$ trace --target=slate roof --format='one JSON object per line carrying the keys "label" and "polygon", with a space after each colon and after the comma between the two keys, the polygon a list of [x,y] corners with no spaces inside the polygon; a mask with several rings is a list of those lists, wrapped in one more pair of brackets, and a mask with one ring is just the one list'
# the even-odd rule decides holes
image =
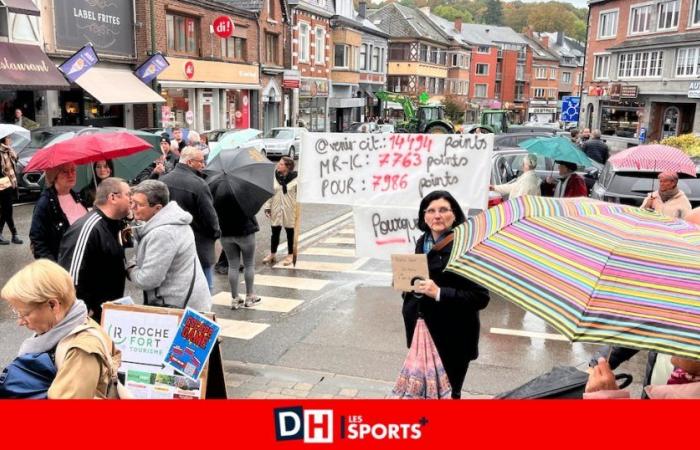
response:
{"label": "slate roof", "polygon": [[478,39],[483,42],[488,42],[492,45],[503,44],[512,44],[527,45],[528,43],[518,34],[512,28],[492,25],[466,23],[462,23],[462,34],[469,42],[470,39]]}
{"label": "slate roof", "polygon": [[226,3],[239,8],[250,11],[257,12],[261,12],[263,5],[263,0],[216,0],[222,3]]}
{"label": "slate roof", "polygon": [[369,15],[370,21],[392,37],[424,38],[439,42],[444,42],[449,39],[449,36],[430,20],[421,11],[401,5],[397,3],[392,3],[383,7]]}
{"label": "slate roof", "polygon": [[438,26],[453,39],[458,43],[466,46],[475,45],[491,45],[490,42],[483,41],[474,36],[466,36],[456,30],[453,22],[431,13],[428,16],[430,20]]}
{"label": "slate roof", "polygon": [[695,32],[693,33],[678,33],[670,35],[665,35],[639,39],[629,39],[608,49],[612,51],[632,49],[647,47],[666,46],[687,46],[700,41],[700,32]]}
{"label": "slate roof", "polygon": [[533,52],[533,58],[548,60],[553,61],[559,61],[559,57],[554,53],[548,49],[543,46],[540,42],[535,39],[532,39],[525,35],[524,34],[520,36],[529,43],[527,44],[532,48]]}

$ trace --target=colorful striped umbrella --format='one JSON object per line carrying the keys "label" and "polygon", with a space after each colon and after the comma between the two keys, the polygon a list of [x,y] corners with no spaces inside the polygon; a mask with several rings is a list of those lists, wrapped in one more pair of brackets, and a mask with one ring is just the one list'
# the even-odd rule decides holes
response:
{"label": "colorful striped umbrella", "polygon": [[572,341],[606,343],[627,347],[652,350],[680,356],[700,359],[700,227],[689,223],[637,208],[586,199],[548,198],[528,196],[517,198],[489,209],[456,228],[452,255],[446,269],[479,283],[546,321]]}
{"label": "colorful striped umbrella", "polygon": [[694,177],[696,176],[696,165],[688,155],[678,148],[657,144],[649,144],[629,148],[609,158],[611,164],[615,170],[628,170],[635,171],[637,170],[659,172],[671,172],[684,173]]}

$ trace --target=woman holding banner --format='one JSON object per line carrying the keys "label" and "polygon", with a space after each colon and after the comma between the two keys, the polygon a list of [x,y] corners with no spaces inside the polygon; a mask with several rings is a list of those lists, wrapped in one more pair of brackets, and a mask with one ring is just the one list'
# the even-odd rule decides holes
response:
{"label": "woman holding banner", "polygon": [[407,344],[410,349],[418,317],[423,318],[432,337],[443,364],[452,388],[452,399],[459,399],[469,363],[478,357],[478,344],[480,327],[479,311],[487,306],[489,301],[489,292],[481,286],[455,274],[444,272],[452,250],[453,228],[465,221],[465,215],[454,197],[448,191],[434,191],[424,197],[420,204],[418,228],[425,233],[417,241],[415,254],[427,254],[427,259],[430,279],[418,281],[414,293],[405,293],[402,311],[406,328]]}

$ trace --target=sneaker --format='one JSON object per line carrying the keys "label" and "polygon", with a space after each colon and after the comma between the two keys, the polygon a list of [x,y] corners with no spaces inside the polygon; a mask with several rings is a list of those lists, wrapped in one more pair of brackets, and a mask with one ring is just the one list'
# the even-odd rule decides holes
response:
{"label": "sneaker", "polygon": [[237,310],[242,306],[246,303],[245,302],[241,297],[231,298],[231,310]]}
{"label": "sneaker", "polygon": [[10,243],[11,242],[5,239],[0,235],[0,245],[9,245]]}
{"label": "sneaker", "polygon": [[244,304],[245,307],[251,307],[256,305],[261,302],[261,297],[253,295],[253,296],[246,297]]}
{"label": "sneaker", "polygon": [[19,235],[13,235],[11,239],[11,242],[14,244],[23,244],[23,240],[22,240],[17,236]]}
{"label": "sneaker", "polygon": [[267,256],[262,260],[263,265],[264,264],[268,264],[273,265],[276,261],[276,256],[272,254],[271,254]]}

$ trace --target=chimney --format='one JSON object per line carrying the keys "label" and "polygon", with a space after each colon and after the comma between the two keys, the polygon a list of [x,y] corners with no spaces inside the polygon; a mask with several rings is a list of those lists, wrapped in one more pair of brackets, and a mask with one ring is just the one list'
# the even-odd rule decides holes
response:
{"label": "chimney", "polygon": [[360,18],[361,19],[365,19],[366,15],[367,4],[365,0],[360,0],[358,6],[358,14]]}
{"label": "chimney", "polygon": [[430,15],[430,8],[429,6],[425,6],[420,8],[420,11],[426,15]]}
{"label": "chimney", "polygon": [[540,40],[541,40],[543,46],[547,49],[549,48],[549,36],[541,36]]}
{"label": "chimney", "polygon": [[564,33],[561,31],[557,31],[556,34],[556,42],[558,46],[562,46],[563,44]]}
{"label": "chimney", "polygon": [[454,29],[459,33],[461,33],[462,29],[462,17],[457,17],[454,22]]}

